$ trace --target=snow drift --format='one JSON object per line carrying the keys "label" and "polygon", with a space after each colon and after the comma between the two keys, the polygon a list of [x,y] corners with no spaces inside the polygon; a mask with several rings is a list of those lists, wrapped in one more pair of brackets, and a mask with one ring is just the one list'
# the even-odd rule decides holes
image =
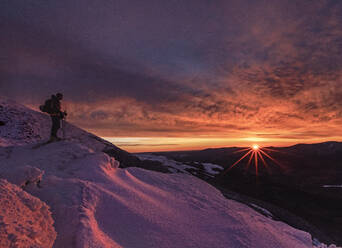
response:
{"label": "snow drift", "polygon": [[[0,127],[0,136],[3,146],[0,150],[0,176],[10,182],[6,187],[19,188],[13,184],[23,187],[28,196],[45,206],[43,201],[50,207],[57,236],[54,244],[55,248],[75,247],[104,248],[129,247],[204,247],[240,247],[313,247],[310,234],[293,228],[281,222],[271,220],[240,203],[224,198],[220,192],[203,181],[187,174],[164,174],[136,168],[121,169],[117,160],[102,152],[104,144],[74,127],[70,129],[67,140],[49,144],[35,149],[35,143],[46,137],[40,129],[33,127],[33,138],[27,137],[7,124]],[[51,239],[44,241],[44,247],[48,247],[53,239],[53,231],[49,226],[51,222],[46,207],[35,208],[36,216],[24,211],[24,206],[17,204],[18,211],[31,220],[36,226],[44,229]],[[7,109],[12,108],[21,114],[3,122],[15,125],[17,119],[21,120],[28,114],[32,120],[48,121],[41,114],[4,101],[0,110],[0,121]],[[1,211],[0,227],[9,214]],[[7,242],[9,238],[1,236],[1,242]],[[42,239],[32,236],[30,242]],[[47,222],[40,223],[43,215]],[[24,225],[24,228],[31,228],[30,223]]]}
{"label": "snow drift", "polygon": [[24,248],[28,247],[35,248],[52,247],[56,236],[56,233],[53,226],[53,220],[47,205],[38,199],[25,192],[20,188],[7,182],[6,180],[0,179],[0,247],[4,248],[9,247]]}

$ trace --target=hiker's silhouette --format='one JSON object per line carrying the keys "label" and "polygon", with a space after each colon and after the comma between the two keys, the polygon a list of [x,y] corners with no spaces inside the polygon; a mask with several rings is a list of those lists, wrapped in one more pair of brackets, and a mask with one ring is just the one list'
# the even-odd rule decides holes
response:
{"label": "hiker's silhouette", "polygon": [[52,95],[51,98],[45,101],[45,104],[40,106],[41,111],[48,113],[51,117],[52,123],[50,140],[48,141],[57,141],[61,139],[57,136],[58,129],[59,129],[61,125],[60,123],[62,119],[66,117],[67,113],[64,111],[63,113],[61,110],[61,101],[63,98],[63,94],[61,93],[57,93],[56,95]]}

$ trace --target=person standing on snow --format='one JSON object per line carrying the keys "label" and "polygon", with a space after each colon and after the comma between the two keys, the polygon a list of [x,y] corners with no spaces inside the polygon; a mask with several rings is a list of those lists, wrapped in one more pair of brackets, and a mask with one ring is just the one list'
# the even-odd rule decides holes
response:
{"label": "person standing on snow", "polygon": [[56,141],[61,140],[58,136],[57,138],[57,133],[59,129],[61,126],[60,122],[67,114],[66,112],[62,112],[61,109],[61,101],[63,98],[63,94],[59,93],[55,94],[57,95],[52,95],[50,100],[51,100],[50,110],[48,113],[50,114],[52,122],[51,133],[50,141]]}

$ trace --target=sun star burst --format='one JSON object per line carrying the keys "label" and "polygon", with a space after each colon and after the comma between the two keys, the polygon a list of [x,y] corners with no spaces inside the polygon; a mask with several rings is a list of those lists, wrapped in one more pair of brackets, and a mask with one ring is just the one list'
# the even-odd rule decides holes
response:
{"label": "sun star burst", "polygon": [[276,151],[271,149],[265,148],[261,148],[258,144],[254,144],[250,146],[252,147],[247,148],[243,148],[233,153],[247,152],[232,165],[224,171],[223,171],[222,175],[224,175],[248,156],[247,170],[251,164],[254,164],[255,168],[256,176],[258,176],[259,161],[261,161],[262,165],[266,167],[267,169],[268,165],[265,158],[266,158],[281,166],[276,160],[269,155],[266,151]]}

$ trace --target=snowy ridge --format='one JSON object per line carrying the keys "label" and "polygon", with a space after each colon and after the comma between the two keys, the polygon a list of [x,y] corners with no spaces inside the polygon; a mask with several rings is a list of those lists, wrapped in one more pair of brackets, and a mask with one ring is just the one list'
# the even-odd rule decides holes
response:
{"label": "snowy ridge", "polygon": [[189,169],[195,169],[195,167],[187,165],[184,164],[173,160],[171,160],[164,156],[155,155],[147,153],[143,153],[145,154],[136,154],[137,157],[142,160],[148,160],[161,162],[163,165],[164,166],[168,167],[168,170],[171,172],[179,172],[187,174],[191,174],[186,170]]}
{"label": "snowy ridge", "polygon": [[46,128],[49,118],[47,115],[41,114],[27,108],[10,100],[0,99],[0,124],[1,122],[0,131],[0,146],[20,145],[30,143],[34,143],[40,141],[44,137],[48,136],[49,132],[48,128]]}
{"label": "snowy ridge", "polygon": [[208,174],[213,175],[211,176],[217,175],[222,171],[223,171],[224,168],[222,166],[210,163],[203,163],[203,165]]}
{"label": "snowy ridge", "polygon": [[[6,147],[30,144],[38,144],[43,143],[49,139],[51,126],[51,122],[50,117],[46,114],[32,110],[22,105],[16,103],[10,100],[0,97],[0,146]],[[62,121],[63,128],[59,129],[58,136],[64,139],[72,142],[79,143],[90,148],[95,151],[101,152],[105,152],[111,156],[115,156],[121,163],[121,167],[127,167],[140,162],[136,157],[117,147],[111,143],[99,137],[85,131],[73,125],[66,121]]]}
{"label": "snowy ridge", "polygon": [[[51,126],[51,122],[50,117],[46,114],[35,111],[17,103],[0,97],[0,123],[4,123],[0,127],[0,146],[15,146],[29,144],[35,144],[46,141],[49,138]],[[68,140],[88,146],[97,151],[101,151],[107,147],[115,147],[113,144],[81,129],[67,122],[63,121],[64,133],[62,128],[58,131],[58,136]]]}
{"label": "snowy ridge", "polygon": [[[48,219],[47,205],[49,206],[54,222],[54,228],[58,235],[52,247],[59,248],[71,247],[82,248],[106,248],[127,247],[131,248],[158,247],[168,248],[187,247],[219,248],[234,247],[273,247],[313,247],[313,242],[310,234],[293,228],[284,223],[268,219],[247,206],[225,198],[220,192],[203,181],[187,174],[164,174],[137,168],[119,169],[119,161],[102,152],[104,144],[85,132],[75,127],[69,129],[68,140],[52,143],[34,150],[36,134],[40,134],[43,140],[42,130],[33,126],[33,138],[28,138],[18,132],[17,136],[7,131],[12,128],[7,126],[9,122],[14,126],[17,119],[22,121],[23,116],[12,115],[5,125],[0,127],[2,143],[12,145],[0,147],[0,177],[9,180],[6,187],[23,188],[29,198],[35,199],[42,207],[34,209],[37,215],[32,215],[33,221],[39,223],[41,215],[47,218],[46,231],[42,233],[50,233],[50,240],[39,246],[31,247],[51,247],[54,237],[51,227],[52,221]],[[0,211],[0,227],[4,225],[3,221],[10,214]],[[35,120],[40,114],[23,108],[19,111],[28,111]],[[24,205],[18,205],[17,213],[23,213],[27,218]],[[17,109],[16,105],[7,102],[7,107]],[[36,237],[28,235],[28,242],[33,242]],[[10,238],[1,236],[1,241],[7,242]],[[21,232],[19,238],[25,237]],[[26,228],[26,223],[20,226]],[[0,118],[5,115],[1,112]],[[16,246],[19,248],[28,246]]]}
{"label": "snowy ridge", "polygon": [[156,155],[149,153],[139,153],[135,155],[140,159],[144,161],[145,160],[157,161],[163,164],[163,166],[167,167],[169,171],[174,173],[195,174],[205,174],[206,176],[213,177],[218,174],[223,170],[222,166],[210,163],[203,163],[195,162],[195,164],[194,165],[190,165],[186,164],[173,160],[161,155]]}
{"label": "snowy ridge", "polygon": [[326,188],[342,188],[342,185],[324,185],[321,187]]}

